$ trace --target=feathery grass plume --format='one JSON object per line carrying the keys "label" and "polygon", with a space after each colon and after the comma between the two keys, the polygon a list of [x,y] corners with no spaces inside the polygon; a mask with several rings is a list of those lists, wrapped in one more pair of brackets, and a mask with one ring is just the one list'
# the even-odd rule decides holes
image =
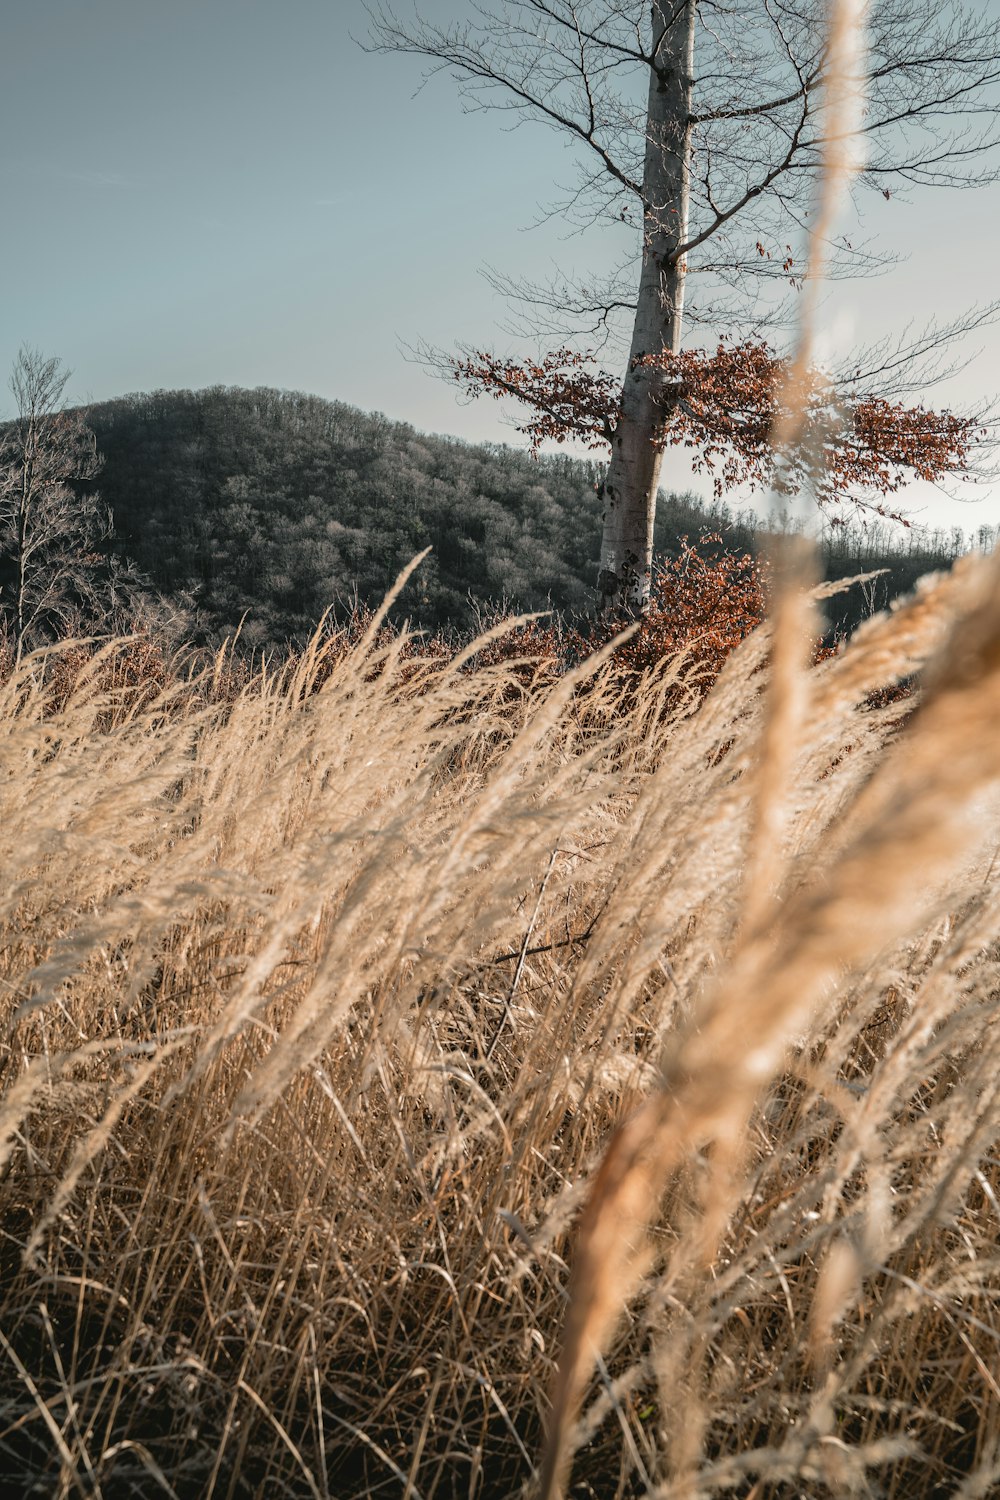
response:
{"label": "feathery grass plume", "polygon": [[[597,1179],[580,1231],[570,1304],[541,1473],[541,1495],[548,1500],[560,1494],[568,1460],[569,1431],[597,1350],[601,1350],[622,1299],[634,1286],[638,1249],[666,1176],[698,1119],[698,1111],[684,1124],[688,1108],[681,1089],[676,1113],[654,1098],[612,1142]],[[777,536],[772,552],[772,647],[765,713],[755,759],[753,809],[745,857],[743,912],[747,944],[752,947],[772,915],[782,876],[787,787],[806,721],[810,683],[807,672],[816,625],[813,600],[816,565],[813,549],[804,536]],[[821,436],[808,430],[814,379],[812,368],[813,320],[829,231],[845,187],[857,164],[860,115],[859,50],[864,0],[831,0],[827,29],[822,161],[813,225],[808,241],[805,289],[795,348],[784,373],[772,441],[776,457],[773,510],[780,510],[784,454],[807,449],[814,465],[822,459]],[[732,1163],[746,1122],[738,1111],[717,1118],[717,1151]],[[747,1110],[753,1096],[744,1091]],[[663,1090],[673,1087],[668,1074]]]}
{"label": "feathery grass plume", "polygon": [[819,561],[808,539],[816,530],[817,508],[811,491],[788,490],[782,481],[784,458],[794,452],[807,453],[806,473],[823,471],[824,455],[822,424],[809,418],[817,377],[813,367],[815,315],[832,227],[849,180],[860,164],[862,94],[861,77],[861,42],[866,0],[829,0],[822,114],[821,170],[807,246],[806,267],[794,349],[783,370],[770,440],[775,454],[775,481],[771,496],[771,513],[776,522],[791,497],[792,515],[803,523],[804,535],[775,534],[771,547],[773,649],[765,719],[757,753],[754,821],[747,852],[744,920],[750,932],[767,920],[780,875],[785,789],[808,711],[810,642],[819,631],[814,603]]}

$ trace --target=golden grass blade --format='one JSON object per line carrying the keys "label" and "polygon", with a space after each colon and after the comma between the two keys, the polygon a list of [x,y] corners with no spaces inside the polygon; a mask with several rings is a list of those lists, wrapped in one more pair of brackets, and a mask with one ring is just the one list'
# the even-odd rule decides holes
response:
{"label": "golden grass blade", "polygon": [[433,549],[428,547],[413,558],[400,573],[379,607],[374,614],[356,649],[359,656],[364,656],[373,644],[393,604],[399,596],[412,575]]}
{"label": "golden grass blade", "polygon": [[[648,1105],[612,1139],[581,1225],[568,1314],[542,1469],[542,1500],[554,1500],[561,1494],[568,1462],[569,1431],[596,1353],[601,1351],[617,1309],[634,1288],[634,1259],[667,1177],[685,1146],[691,1147],[715,1126],[722,1132],[732,1109],[740,1117],[749,1110],[754,1088],[768,1077],[788,1036],[782,1024],[789,1021],[778,1006],[772,1018],[774,1048],[759,1051],[760,1075],[751,1087],[737,1059],[730,1074],[720,1057],[713,1080],[718,1097],[727,1097],[726,1111],[712,1107],[705,1063],[689,1065],[682,1040],[665,1081],[666,1098]],[[804,536],[776,538],[771,660],[765,716],[756,755],[753,810],[743,889],[743,940],[751,952],[772,916],[785,865],[786,789],[800,748],[810,687],[807,670],[815,627],[813,596],[816,585],[812,549]],[[777,477],[773,505],[779,509],[784,454],[810,444],[808,428],[814,307],[832,220],[855,164],[858,105],[858,54],[863,5],[856,0],[831,0],[828,25],[823,158],[814,223],[809,238],[806,288],[795,351],[786,369],[776,405],[779,415],[772,435]]]}

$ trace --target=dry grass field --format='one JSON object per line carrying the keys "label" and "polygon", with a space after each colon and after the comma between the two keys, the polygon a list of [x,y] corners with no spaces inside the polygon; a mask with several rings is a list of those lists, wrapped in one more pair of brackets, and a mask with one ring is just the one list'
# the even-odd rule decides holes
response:
{"label": "dry grass field", "polygon": [[[9,1494],[63,1497],[503,1497],[533,1490],[553,1400],[562,1404],[568,1494],[583,1496],[986,1497],[1000,1490],[1000,873],[1000,590],[995,559],[967,559],[816,667],[797,666],[764,625],[736,648],[707,696],[679,691],[683,657],[633,680],[605,653],[565,675],[484,655],[413,659],[400,636],[328,641],[282,672],[261,670],[236,688],[177,671],[137,694],[123,642],[65,665],[67,647],[30,657],[0,687],[0,1074],[0,1371],[0,1466]],[[919,692],[881,707],[878,690],[916,673]]]}

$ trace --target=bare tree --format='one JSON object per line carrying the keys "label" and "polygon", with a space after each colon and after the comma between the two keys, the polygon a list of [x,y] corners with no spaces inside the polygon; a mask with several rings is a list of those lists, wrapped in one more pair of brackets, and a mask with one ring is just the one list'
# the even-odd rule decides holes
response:
{"label": "bare tree", "polygon": [[[552,324],[568,314],[578,332],[623,333],[628,354],[609,440],[599,592],[604,605],[641,607],[648,595],[654,515],[663,448],[657,439],[676,400],[661,356],[679,353],[686,325],[692,321],[739,335],[781,322],[781,295],[802,282],[792,249],[807,220],[822,148],[821,100],[828,64],[824,0],[501,0],[495,9],[469,1],[468,20],[441,26],[373,6],[370,47],[416,55],[457,78],[466,108],[494,108],[553,127],[577,142],[580,174],[560,208],[577,225],[607,220],[631,232],[634,254],[605,288],[563,285],[516,289]],[[983,6],[966,8],[957,0],[873,0],[869,16],[865,130],[868,161],[853,190],[890,196],[906,186],[968,188],[997,177],[996,148],[1000,140],[1000,31]],[[839,238],[824,247],[831,274],[864,274],[887,263],[871,246]],[[875,364],[899,379],[902,365],[892,351],[882,351]],[[918,354],[941,347],[941,329],[911,343]],[[878,373],[874,367],[856,371],[859,382]]]}
{"label": "bare tree", "polygon": [[0,431],[0,608],[19,662],[24,651],[64,630],[102,623],[113,603],[115,591],[101,547],[113,533],[110,514],[97,495],[73,487],[93,478],[101,467],[95,436],[78,413],[64,410],[61,402],[69,374],[58,359],[44,357],[37,351],[23,346],[15,359],[10,385],[16,404],[16,417]]}

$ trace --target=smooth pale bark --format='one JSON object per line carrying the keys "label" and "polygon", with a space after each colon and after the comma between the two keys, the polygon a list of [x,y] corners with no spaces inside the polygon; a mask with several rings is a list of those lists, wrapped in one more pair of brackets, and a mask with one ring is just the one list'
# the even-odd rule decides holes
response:
{"label": "smooth pale bark", "polygon": [[650,70],[644,174],[644,242],[634,330],[609,465],[602,488],[604,515],[598,594],[599,612],[641,613],[649,598],[655,509],[663,453],[657,441],[669,395],[662,372],[636,363],[645,355],[679,350],[682,331],[685,264],[678,251],[687,238],[690,191],[691,122],[696,0],[652,0],[653,61]]}

